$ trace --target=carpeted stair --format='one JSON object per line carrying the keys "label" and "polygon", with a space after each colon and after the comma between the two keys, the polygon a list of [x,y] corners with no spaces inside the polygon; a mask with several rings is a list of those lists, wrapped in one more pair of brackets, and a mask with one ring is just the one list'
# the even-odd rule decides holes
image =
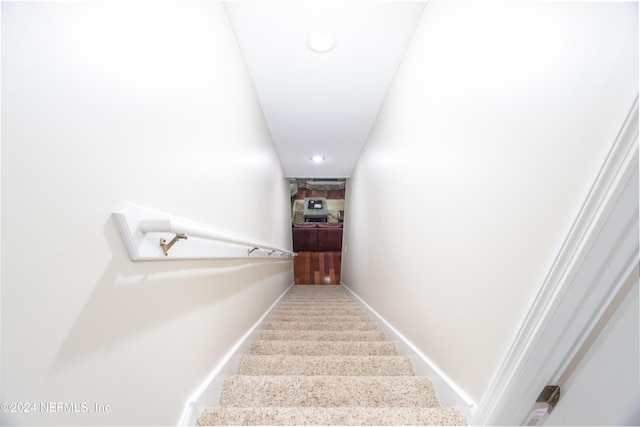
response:
{"label": "carpeted stair", "polygon": [[393,342],[386,341],[384,336],[348,292],[341,285],[295,285],[280,302],[266,320],[260,338],[253,343],[251,354],[242,358],[237,374],[226,377],[218,406],[206,409],[197,421],[198,426],[211,425],[466,425],[465,419],[457,409],[441,407],[429,379],[415,375],[409,358],[399,355]]}

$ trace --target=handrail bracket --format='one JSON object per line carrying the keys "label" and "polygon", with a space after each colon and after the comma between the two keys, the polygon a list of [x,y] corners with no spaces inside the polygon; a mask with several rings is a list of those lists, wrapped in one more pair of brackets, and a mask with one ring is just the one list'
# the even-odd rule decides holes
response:
{"label": "handrail bracket", "polygon": [[163,251],[165,256],[168,256],[168,252],[171,247],[180,239],[187,239],[187,236],[184,234],[176,234],[174,238],[168,243],[167,243],[165,239],[161,238],[160,241],[160,245]]}

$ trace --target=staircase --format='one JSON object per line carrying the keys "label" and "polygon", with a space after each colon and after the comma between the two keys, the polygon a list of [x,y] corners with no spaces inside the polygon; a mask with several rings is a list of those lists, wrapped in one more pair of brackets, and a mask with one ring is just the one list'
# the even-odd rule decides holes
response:
{"label": "staircase", "polygon": [[218,407],[206,409],[196,422],[198,426],[213,425],[466,425],[465,419],[457,409],[440,407],[429,378],[415,375],[409,358],[399,355],[393,342],[385,341],[384,335],[369,318],[356,301],[341,285],[294,285],[265,321],[261,336],[253,345],[250,354],[241,359],[237,375],[230,375],[225,379]]}

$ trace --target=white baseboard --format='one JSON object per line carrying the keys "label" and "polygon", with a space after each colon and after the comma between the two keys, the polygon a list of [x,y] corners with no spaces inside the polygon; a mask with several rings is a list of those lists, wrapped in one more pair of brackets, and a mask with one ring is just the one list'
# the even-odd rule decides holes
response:
{"label": "white baseboard", "polygon": [[249,353],[250,349],[244,348],[246,343],[250,343],[249,339],[255,332],[258,327],[294,284],[292,283],[278,298],[251,328],[246,332],[226,354],[224,358],[219,362],[192,395],[188,398],[182,413],[176,426],[194,426],[197,419],[200,415],[201,408],[210,407],[219,400],[224,375],[235,373],[237,369],[237,364],[232,362],[238,361],[241,356]]}
{"label": "white baseboard", "polygon": [[397,330],[385,319],[373,309],[352,290],[342,282],[341,285],[357,298],[360,302],[374,317],[380,321],[379,328],[384,333],[388,340],[395,341],[400,353],[407,356],[411,359],[416,375],[426,376],[430,378],[436,392],[439,401],[442,406],[455,407],[459,409],[467,420],[471,420],[475,412],[476,402],[472,399],[450,378],[420,350]]}

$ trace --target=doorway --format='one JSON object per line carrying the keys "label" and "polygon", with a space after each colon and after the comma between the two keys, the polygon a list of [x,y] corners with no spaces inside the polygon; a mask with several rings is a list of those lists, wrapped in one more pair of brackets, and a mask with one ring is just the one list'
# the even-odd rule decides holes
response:
{"label": "doorway", "polygon": [[292,227],[293,249],[298,255],[294,261],[294,278],[296,284],[339,284],[340,280],[345,199],[346,189],[346,179],[337,179],[300,178],[291,180],[291,221]]}

